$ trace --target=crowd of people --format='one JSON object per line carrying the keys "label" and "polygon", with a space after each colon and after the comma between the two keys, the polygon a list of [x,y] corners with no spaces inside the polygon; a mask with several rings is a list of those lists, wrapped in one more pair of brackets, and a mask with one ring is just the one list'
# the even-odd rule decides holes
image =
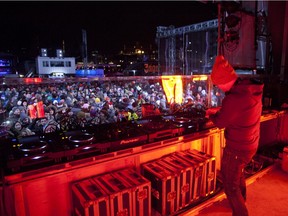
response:
{"label": "crowd of people", "polygon": [[[88,125],[92,125],[136,120],[145,117],[145,107],[150,109],[155,114],[171,114],[176,112],[187,104],[194,106],[198,104],[204,107],[207,106],[207,96],[206,81],[200,81],[197,82],[191,81],[185,84],[183,90],[183,104],[177,104],[172,101],[168,101],[160,81],[141,79],[143,80],[125,81],[126,80],[108,81],[95,80],[89,81],[79,81],[55,83],[43,83],[20,85],[1,85],[0,90],[1,99],[0,101],[1,119],[2,127],[5,127],[11,136],[16,137],[21,137],[35,134],[52,132],[56,130],[70,130],[79,127],[84,127]],[[213,100],[216,104],[218,99],[216,96]]]}

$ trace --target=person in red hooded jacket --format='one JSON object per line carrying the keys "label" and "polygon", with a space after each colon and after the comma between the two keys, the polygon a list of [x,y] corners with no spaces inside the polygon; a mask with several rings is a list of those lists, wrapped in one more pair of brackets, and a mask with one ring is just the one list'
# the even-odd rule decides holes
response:
{"label": "person in red hooded jacket", "polygon": [[206,110],[206,115],[218,128],[224,128],[224,134],[226,141],[221,162],[221,172],[224,190],[233,212],[233,216],[248,216],[248,211],[245,203],[246,201],[246,186],[244,174],[243,172],[246,165],[251,161],[257,150],[259,142],[260,128],[260,119],[262,111],[262,105],[263,83],[251,78],[242,78],[238,77],[233,68],[223,56],[217,56],[211,72],[211,80],[218,88],[225,92],[225,96],[222,102],[222,106],[217,109],[213,108]]}

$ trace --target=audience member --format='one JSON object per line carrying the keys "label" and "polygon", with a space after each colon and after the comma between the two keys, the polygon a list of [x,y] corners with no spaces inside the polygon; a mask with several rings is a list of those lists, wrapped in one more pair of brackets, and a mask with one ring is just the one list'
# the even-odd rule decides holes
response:
{"label": "audience member", "polygon": [[[0,87],[0,111],[7,114],[7,118],[1,118],[0,124],[4,125],[10,130],[10,134],[17,137],[28,135],[32,133],[43,133],[47,127],[52,125],[55,130],[69,130],[78,127],[84,127],[88,125],[104,124],[124,121],[137,120],[143,118],[141,110],[142,104],[150,104],[162,114],[172,114],[176,110],[171,110],[160,82],[153,82],[150,80],[142,80],[128,82],[121,80],[112,81],[108,80],[96,80],[84,82],[80,82],[76,80],[65,83],[47,83],[20,85],[5,85]],[[206,83],[190,81],[184,89],[184,95],[188,97],[183,99],[183,104],[200,104],[206,107],[207,103],[207,96],[206,91],[203,87]],[[39,101],[43,102],[43,109],[46,115],[37,119],[37,110],[35,114],[36,118],[31,118],[28,107],[32,105],[36,105]],[[21,134],[23,127],[26,131]],[[176,105],[181,107],[181,104]]]}

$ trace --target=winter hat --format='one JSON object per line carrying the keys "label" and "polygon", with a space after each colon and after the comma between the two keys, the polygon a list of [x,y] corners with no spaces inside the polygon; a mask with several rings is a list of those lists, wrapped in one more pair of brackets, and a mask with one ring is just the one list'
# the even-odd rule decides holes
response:
{"label": "winter hat", "polygon": [[211,76],[212,81],[214,85],[225,84],[237,78],[237,74],[236,74],[234,69],[233,68],[224,57],[225,56],[220,55],[216,57],[215,62],[212,69]]}
{"label": "winter hat", "polygon": [[25,118],[29,117],[23,112],[21,113],[20,114],[20,119],[22,122]]}

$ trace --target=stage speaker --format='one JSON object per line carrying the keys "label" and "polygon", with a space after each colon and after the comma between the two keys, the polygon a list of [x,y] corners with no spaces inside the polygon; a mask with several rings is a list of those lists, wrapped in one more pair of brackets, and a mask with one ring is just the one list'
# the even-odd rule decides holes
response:
{"label": "stage speaker", "polygon": [[234,14],[240,19],[237,25],[229,28],[226,25],[225,33],[223,45],[223,54],[224,56],[234,68],[245,69],[256,69],[256,60],[255,37],[255,19],[253,15],[247,14],[243,12],[238,12]]}

